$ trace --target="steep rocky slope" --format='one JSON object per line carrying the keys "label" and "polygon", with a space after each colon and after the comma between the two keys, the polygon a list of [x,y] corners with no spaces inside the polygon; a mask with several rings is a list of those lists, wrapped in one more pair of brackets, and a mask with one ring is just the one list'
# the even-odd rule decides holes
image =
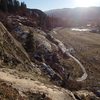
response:
{"label": "steep rocky slope", "polygon": [[[84,82],[83,81],[88,78],[86,77],[79,82],[75,79],[82,76],[84,71],[80,71],[83,69],[79,68],[78,69],[78,74],[76,73],[73,74],[73,65],[69,64],[70,61],[74,62],[73,61],[71,54],[70,48],[67,49],[65,45],[62,43],[62,39],[60,42],[60,38],[53,36],[52,31],[47,33],[41,30],[27,24],[23,23],[23,20],[28,21],[26,20],[29,20],[24,17],[18,16],[12,15],[14,16],[8,16],[6,20],[7,20],[7,25],[11,25],[10,28],[10,32],[8,32],[8,31],[2,23],[0,23],[0,79],[2,84],[0,85],[1,91],[1,99],[7,98],[8,96],[8,100],[13,99],[15,95],[15,100],[20,100],[20,98],[25,100],[29,100],[35,98],[37,99],[35,100],[42,100],[40,99],[47,100],[76,100],[77,97],[79,99],[84,96],[85,100],[87,95],[90,97],[89,100],[91,99],[91,95],[98,100],[98,97],[93,93],[89,93],[88,91],[86,96],[83,90],[82,94],[83,93],[82,95],[77,90],[83,89],[87,89],[83,87]],[[67,90],[67,88],[74,91],[72,94],[72,92]],[[11,91],[12,95],[10,95],[7,91]],[[68,63],[63,62],[68,60]],[[77,66],[76,62],[73,63]],[[7,88],[6,92],[4,89]],[[74,50],[72,50],[73,54]]]}
{"label": "steep rocky slope", "polygon": [[[10,99],[16,99],[17,100],[17,99],[20,100],[20,99],[23,99],[23,100],[30,100],[30,99],[35,99],[36,98],[36,100],[38,100],[39,98],[44,100],[61,100],[62,99],[62,100],[65,100],[66,99],[67,100],[68,99],[68,100],[75,100],[75,98],[72,92],[65,90],[65,89],[60,88],[53,85],[46,85],[47,83],[46,84],[39,82],[40,80],[37,81],[33,81],[35,78],[34,77],[36,77],[36,76],[33,76],[33,79],[30,79],[31,77],[30,76],[27,76],[29,72],[32,71],[32,73],[36,72],[37,70],[36,70],[37,67],[35,66],[36,65],[31,62],[30,58],[29,58],[28,53],[26,53],[25,49],[22,46],[7,30],[3,25],[2,23],[0,23],[0,39],[1,41],[0,41],[0,51],[2,51],[0,52],[2,54],[0,55],[0,62],[1,64],[0,65],[1,68],[0,68],[0,80],[1,80],[1,84],[0,84],[0,93],[3,95],[0,95],[0,97],[1,99],[7,99],[10,100]],[[41,39],[47,40],[46,42],[48,43],[47,41],[50,41],[46,39],[46,37],[43,38],[43,36],[42,35],[44,35],[42,31],[41,34],[39,37],[37,37],[37,41],[39,42],[39,44],[44,45],[46,47],[46,45],[44,44],[43,43],[41,44],[42,41],[40,41]],[[26,71],[27,75],[26,76],[23,74],[23,75],[21,73],[26,73],[22,71]],[[28,79],[25,79],[26,77],[27,76]],[[40,76],[37,74],[38,76],[37,77]],[[40,40],[38,40],[39,38]],[[41,76],[42,78],[43,76]],[[5,91],[5,89],[7,90]],[[18,69],[18,72],[17,69]],[[11,94],[8,94],[11,93]],[[38,34],[37,35],[38,36]]]}
{"label": "steep rocky slope", "polygon": [[0,23],[0,52],[1,50],[0,54],[1,58],[0,56],[1,60],[1,65],[2,67],[2,63],[7,63],[9,65],[15,63],[13,64],[17,63],[15,64],[20,64],[20,63],[24,66],[26,66],[28,63],[30,67],[32,66],[30,62],[31,62],[30,59],[24,49],[19,42],[15,40],[13,36],[11,35],[3,25],[4,24]]}

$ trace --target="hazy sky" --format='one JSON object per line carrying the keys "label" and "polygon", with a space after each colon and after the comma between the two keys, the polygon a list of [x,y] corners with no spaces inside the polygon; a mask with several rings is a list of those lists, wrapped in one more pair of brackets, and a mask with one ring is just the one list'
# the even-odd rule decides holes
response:
{"label": "hazy sky", "polygon": [[24,1],[27,5],[28,8],[35,8],[43,10],[43,11],[52,9],[65,8],[81,7],[85,7],[96,6],[100,6],[100,0],[21,0],[19,1]]}

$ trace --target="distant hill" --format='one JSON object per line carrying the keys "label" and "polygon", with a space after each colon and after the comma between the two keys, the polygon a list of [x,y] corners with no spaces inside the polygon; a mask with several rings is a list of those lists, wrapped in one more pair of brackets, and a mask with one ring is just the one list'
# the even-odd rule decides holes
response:
{"label": "distant hill", "polygon": [[48,18],[46,14],[42,11],[38,9],[34,9],[24,8],[26,9],[21,9],[17,11],[16,9],[16,12],[12,12],[14,11],[6,13],[2,11],[0,11],[0,21],[8,28],[9,32],[11,28],[12,29],[14,26],[15,25],[10,26],[12,25],[8,25],[7,21],[8,19],[6,18],[10,15],[13,15],[19,17],[19,16],[27,18],[25,19],[22,18],[21,20],[23,20],[22,23],[22,24],[27,25],[32,27],[36,27],[45,31],[49,29],[48,24],[49,26],[48,19]]}
{"label": "distant hill", "polygon": [[18,0],[0,0],[0,20],[6,27],[10,26],[5,24],[7,24],[6,21],[6,17],[9,15],[16,15],[24,17],[28,18],[26,19],[28,20],[24,20],[23,23],[23,24],[28,25],[32,27],[36,27],[45,31],[48,30],[48,23],[49,25],[47,16],[43,11],[36,9],[31,9],[27,8],[27,5],[25,3]]}
{"label": "distant hill", "polygon": [[51,17],[58,18],[62,20],[64,21],[62,22],[67,22],[65,23],[69,26],[79,26],[84,25],[82,26],[89,24],[96,25],[94,24],[99,25],[100,25],[100,7],[91,7],[89,8],[70,8],[58,9],[47,11],[46,12],[47,15]]}

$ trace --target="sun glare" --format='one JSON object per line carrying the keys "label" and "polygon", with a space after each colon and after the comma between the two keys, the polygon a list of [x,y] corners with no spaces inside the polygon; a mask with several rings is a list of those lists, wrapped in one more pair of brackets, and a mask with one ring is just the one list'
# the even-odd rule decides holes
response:
{"label": "sun glare", "polygon": [[75,0],[75,5],[78,7],[88,7],[93,6],[99,3],[100,1],[98,0]]}

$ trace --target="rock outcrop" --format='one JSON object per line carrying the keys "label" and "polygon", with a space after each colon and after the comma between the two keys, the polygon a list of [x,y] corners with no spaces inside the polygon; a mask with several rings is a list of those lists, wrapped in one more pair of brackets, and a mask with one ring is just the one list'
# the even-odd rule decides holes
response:
{"label": "rock outcrop", "polygon": [[1,59],[0,64],[1,62],[0,66],[3,66],[3,64],[7,64],[7,66],[10,65],[8,66],[19,65],[21,64],[23,66],[22,70],[23,69],[25,68],[25,69],[29,68],[29,69],[33,67],[33,65],[32,65],[29,57],[25,50],[19,42],[11,35],[3,25],[4,24],[0,23],[0,61]]}

